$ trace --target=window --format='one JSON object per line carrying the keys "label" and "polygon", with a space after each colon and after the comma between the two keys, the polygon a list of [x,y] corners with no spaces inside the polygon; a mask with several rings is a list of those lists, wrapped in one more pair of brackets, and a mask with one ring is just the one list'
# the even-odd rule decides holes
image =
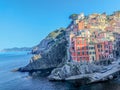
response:
{"label": "window", "polygon": [[78,47],[78,50],[80,50],[80,47]]}
{"label": "window", "polygon": [[91,47],[88,48],[91,49]]}
{"label": "window", "polygon": [[84,27],[87,29],[87,26]]}
{"label": "window", "polygon": [[71,48],[74,50],[74,47]]}
{"label": "window", "polygon": [[94,49],[94,47],[91,47],[91,49]]}
{"label": "window", "polygon": [[79,44],[80,44],[80,41],[76,42]]}
{"label": "window", "polygon": [[89,47],[89,49],[94,49],[94,47]]}
{"label": "window", "polygon": [[91,49],[91,47],[88,48]]}
{"label": "window", "polygon": [[76,53],[79,55],[80,55],[80,52]]}
{"label": "window", "polygon": [[77,35],[81,35],[81,32],[77,32]]}
{"label": "window", "polygon": [[106,46],[105,44],[105,48],[108,48],[107,44]]}
{"label": "window", "polygon": [[84,47],[82,47],[82,50],[84,50]]}
{"label": "window", "polygon": [[91,52],[88,53],[91,55]]}
{"label": "window", "polygon": [[98,48],[102,47],[98,44],[97,47]]}
{"label": "window", "polygon": [[82,57],[80,57],[80,60],[82,60]]}
{"label": "window", "polygon": [[99,48],[98,51],[99,52],[100,52]]}
{"label": "window", "polygon": [[94,57],[93,55],[92,58],[93,62],[95,58]]}
{"label": "window", "polygon": [[95,52],[92,53],[95,54]]}
{"label": "window", "polygon": [[88,52],[85,53],[88,55]]}
{"label": "window", "polygon": [[104,51],[107,53],[108,53],[108,50]]}
{"label": "window", "polygon": [[82,52],[82,55],[84,55],[84,52]]}
{"label": "window", "polygon": [[86,46],[86,49],[88,49],[88,46]]}

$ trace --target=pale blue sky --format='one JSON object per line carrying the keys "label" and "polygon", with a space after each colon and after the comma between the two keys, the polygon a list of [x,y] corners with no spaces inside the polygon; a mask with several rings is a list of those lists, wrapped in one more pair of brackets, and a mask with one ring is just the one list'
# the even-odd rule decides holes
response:
{"label": "pale blue sky", "polygon": [[17,47],[21,47],[26,46],[30,47],[35,45],[39,43],[48,33],[60,27],[66,27],[70,22],[70,20],[68,18],[70,14],[75,13],[79,13],[83,12],[87,15],[93,13],[99,13],[106,12],[109,14],[113,12],[113,11],[120,10],[120,0],[0,0],[0,49],[6,48]]}

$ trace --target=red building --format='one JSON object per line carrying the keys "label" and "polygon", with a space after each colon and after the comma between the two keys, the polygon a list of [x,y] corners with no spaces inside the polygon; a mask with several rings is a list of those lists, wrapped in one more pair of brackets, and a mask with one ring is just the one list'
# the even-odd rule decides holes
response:
{"label": "red building", "polygon": [[85,39],[87,38],[76,36],[72,38],[71,46],[70,51],[72,60],[78,61],[85,60],[89,61],[89,57],[88,48],[89,50],[88,45],[88,41]]}
{"label": "red building", "polygon": [[106,41],[98,43],[95,45],[96,56],[96,60],[107,59],[108,58],[112,58],[113,56],[113,52],[112,54],[113,50],[113,42],[111,41]]}

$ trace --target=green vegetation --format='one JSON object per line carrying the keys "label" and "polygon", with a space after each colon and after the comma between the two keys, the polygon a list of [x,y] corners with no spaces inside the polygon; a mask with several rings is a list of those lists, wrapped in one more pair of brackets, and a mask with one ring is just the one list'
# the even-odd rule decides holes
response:
{"label": "green vegetation", "polygon": [[62,33],[63,30],[64,32],[65,28],[61,28],[59,29],[58,29],[50,33],[47,38],[53,38],[54,39]]}
{"label": "green vegetation", "polygon": [[76,20],[78,16],[78,14],[73,14],[69,16],[69,19]]}

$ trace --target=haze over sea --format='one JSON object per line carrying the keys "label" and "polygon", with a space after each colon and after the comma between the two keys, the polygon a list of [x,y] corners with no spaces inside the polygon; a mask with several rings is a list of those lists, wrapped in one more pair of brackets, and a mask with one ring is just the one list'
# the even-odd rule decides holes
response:
{"label": "haze over sea", "polygon": [[79,87],[74,87],[72,84],[63,82],[50,82],[44,77],[39,77],[33,78],[29,76],[28,77],[28,73],[12,72],[10,71],[16,68],[18,68],[24,66],[28,64],[30,59],[32,55],[27,54],[27,52],[7,52],[5,53],[1,52],[0,55],[0,90],[120,90],[120,80],[107,82],[105,83],[100,83],[88,85],[81,86]]}

